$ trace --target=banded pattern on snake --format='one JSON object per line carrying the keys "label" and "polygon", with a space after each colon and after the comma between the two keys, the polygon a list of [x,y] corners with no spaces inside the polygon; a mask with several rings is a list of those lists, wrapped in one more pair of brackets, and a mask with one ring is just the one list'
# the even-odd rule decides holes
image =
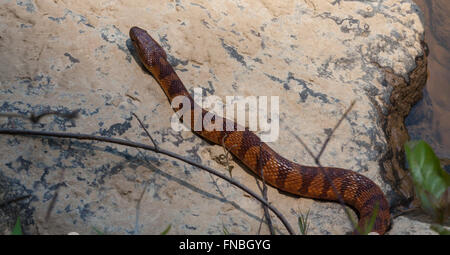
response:
{"label": "banded pattern on snake", "polygon": [[[238,159],[253,172],[260,177],[262,171],[264,180],[271,185],[281,190],[304,197],[334,201],[338,201],[338,195],[333,191],[332,184],[336,188],[345,203],[355,209],[359,215],[358,227],[364,227],[369,220],[376,206],[378,206],[378,210],[372,230],[380,234],[384,234],[388,228],[390,223],[389,205],[381,189],[367,177],[350,170],[332,167],[325,167],[321,170],[317,167],[300,165],[284,158],[272,149],[255,134],[246,128],[242,131],[208,131],[205,127],[200,131],[194,131],[203,138],[215,144],[223,145]],[[144,65],[157,81],[167,96],[170,102],[176,97],[181,95],[186,97],[191,102],[191,111],[194,111],[195,102],[167,60],[167,56],[163,48],[143,29],[133,26],[130,30],[130,37],[140,59]],[[198,120],[191,118],[191,123],[183,123],[193,128],[196,121],[201,121],[209,111],[202,109],[202,113]],[[224,125],[233,125],[233,130],[237,130],[238,124],[231,120],[223,119],[224,130],[231,130]],[[177,111],[181,109],[181,104],[173,109]]]}

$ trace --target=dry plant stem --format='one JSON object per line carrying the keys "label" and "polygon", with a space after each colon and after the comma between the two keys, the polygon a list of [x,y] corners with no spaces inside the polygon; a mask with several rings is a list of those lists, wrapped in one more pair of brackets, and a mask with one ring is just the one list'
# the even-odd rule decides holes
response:
{"label": "dry plant stem", "polygon": [[232,178],[232,170],[229,163],[228,157],[229,153],[232,148],[237,146],[237,144],[233,144],[229,149],[226,148],[225,143],[225,139],[227,138],[228,134],[225,134],[223,138],[222,139],[222,149],[223,147],[226,162],[226,166],[231,178]]}
{"label": "dry plant stem", "polygon": [[330,182],[332,188],[334,193],[337,194],[338,201],[339,203],[343,208],[347,216],[351,222],[353,227],[356,228],[356,223],[351,216],[350,212],[347,209],[341,195],[337,190],[335,186],[330,179],[326,172],[324,172],[322,168],[323,166],[321,165],[319,160],[317,160],[310,150],[300,137],[299,138],[296,134],[292,133],[295,137],[305,148],[311,156],[312,157],[315,159],[316,164],[320,167],[319,170],[320,172],[321,170],[328,182]]}
{"label": "dry plant stem", "polygon": [[45,222],[48,222],[50,218],[51,213],[55,205],[59,193],[56,190],[55,194],[52,199],[48,207],[45,218]]}
{"label": "dry plant stem", "polygon": [[31,195],[23,195],[25,196],[21,196],[14,198],[8,200],[0,203],[0,208],[1,208],[8,205],[12,203],[15,203],[25,199],[31,197]]}
{"label": "dry plant stem", "polygon": [[315,157],[311,154],[315,160],[317,165],[321,164],[319,162],[319,160],[326,147],[332,136],[338,127],[339,127],[343,120],[348,114],[353,107],[355,103],[355,101],[352,101],[350,105],[340,119],[331,132],[328,136],[323,145],[320,151],[316,157]]}
{"label": "dry plant stem", "polygon": [[[261,169],[261,178],[263,183],[263,187],[260,186],[258,180],[257,181],[258,188],[259,188],[263,197],[266,201],[268,201],[267,192],[267,187],[264,179],[263,170],[261,163],[261,160],[258,160],[258,168]],[[229,134],[225,134],[223,138],[222,139],[222,146],[224,150],[226,162],[227,162],[228,171],[230,172],[230,177],[232,177],[231,170],[229,166],[228,157],[228,155],[230,151],[233,147],[237,146],[237,144],[233,144],[228,150],[225,145],[225,140]],[[273,227],[272,221],[269,214],[267,206],[263,205],[263,209],[265,218],[266,218],[270,233],[273,235],[275,234],[275,231]],[[260,145],[260,153],[259,158],[261,158],[261,151],[262,153],[261,147],[261,143]]]}
{"label": "dry plant stem", "polygon": [[[50,218],[52,212],[56,202],[59,194],[59,190],[61,186],[62,185],[58,185],[55,191],[55,194],[52,199],[47,210],[46,217],[45,215],[45,220],[47,223]],[[64,170],[63,168],[60,174],[60,181],[62,182],[64,178]]]}
{"label": "dry plant stem", "polygon": [[117,144],[152,151],[175,158],[204,170],[225,180],[241,189],[265,205],[278,217],[289,233],[289,234],[294,235],[295,233],[290,225],[282,214],[278,210],[278,209],[271,205],[263,198],[248,188],[237,181],[209,167],[202,165],[191,159],[184,157],[173,152],[162,149],[157,150],[154,146],[144,144],[120,139],[116,138],[97,136],[87,134],[54,132],[29,130],[21,130],[0,128],[0,134],[19,135],[29,135],[52,137],[66,138],[84,140],[92,140]]}
{"label": "dry plant stem", "polygon": [[143,198],[147,188],[147,182],[145,182],[145,184],[140,196],[137,202],[136,207],[136,212],[135,229],[135,233],[133,234],[139,234],[140,230],[139,229],[139,222],[140,208],[141,202]]}
{"label": "dry plant stem", "polygon": [[155,141],[152,137],[148,131],[145,127],[141,120],[139,118],[135,113],[132,113],[133,117],[134,115],[135,117],[138,121],[142,129],[144,129],[145,132],[152,142],[155,148],[156,152],[160,151],[159,150],[158,146]]}
{"label": "dry plant stem", "polygon": [[[260,169],[260,173],[263,185],[262,190],[261,187],[259,185],[259,181],[258,183],[258,187],[260,190],[262,194],[264,199],[267,201],[269,201],[267,195],[267,186],[264,179],[264,174],[262,166],[262,160],[261,162],[262,155],[261,142],[259,145],[259,151],[258,168]],[[263,205],[264,214],[267,221],[267,222],[271,235],[274,235],[275,233],[272,222],[267,206]]]}
{"label": "dry plant stem", "polygon": [[397,213],[392,215],[393,220],[394,219],[405,214],[407,214],[411,212],[417,211],[421,208],[419,207],[411,207],[413,208],[402,209],[398,212]]}
{"label": "dry plant stem", "polygon": [[331,132],[328,136],[321,148],[321,149],[316,157],[303,141],[301,138],[291,131],[290,131],[294,136],[302,145],[306,150],[311,157],[315,160],[316,165],[320,167],[319,170],[320,172],[321,170],[327,180],[331,185],[333,192],[337,195],[338,199],[338,201],[343,208],[353,227],[359,234],[360,230],[357,229],[356,223],[352,217],[345,204],[340,193],[337,190],[330,178],[324,170],[323,172],[323,167],[320,162],[320,158],[332,136],[337,128],[339,127],[343,120],[348,114],[353,107],[355,103],[353,100],[351,104],[340,119],[335,126]]}
{"label": "dry plant stem", "polygon": [[65,118],[70,119],[74,119],[78,117],[78,114],[79,110],[75,110],[67,113],[65,113],[57,111],[51,111],[43,112],[39,114],[33,113],[29,116],[23,114],[13,113],[6,112],[0,113],[0,117],[17,117],[29,120],[33,123],[38,123],[42,117],[49,115],[56,115]]}

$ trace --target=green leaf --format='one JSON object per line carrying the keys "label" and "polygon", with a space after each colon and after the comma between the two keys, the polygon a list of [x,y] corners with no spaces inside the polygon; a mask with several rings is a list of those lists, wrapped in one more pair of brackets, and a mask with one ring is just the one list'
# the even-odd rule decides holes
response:
{"label": "green leaf", "polygon": [[230,233],[225,226],[224,224],[223,227],[223,234],[226,235],[230,235]]}
{"label": "green leaf", "polygon": [[375,223],[376,218],[378,214],[379,209],[379,205],[380,204],[376,203],[375,207],[372,213],[370,220],[367,222],[366,223],[364,233],[366,235],[370,233],[373,229],[373,227]]}
{"label": "green leaf", "polygon": [[171,228],[171,224],[169,224],[167,228],[162,232],[161,231],[160,235],[167,235]]}
{"label": "green leaf", "polygon": [[21,226],[20,218],[18,215],[16,222],[16,223],[13,229],[11,234],[14,235],[23,235],[23,234]]}
{"label": "green leaf", "polygon": [[92,227],[93,230],[99,235],[104,235],[104,232],[101,231],[95,227]]}
{"label": "green leaf", "polygon": [[300,215],[298,217],[298,223],[300,231],[303,235],[307,235],[307,234],[309,227],[308,217],[309,217],[310,210],[308,210],[306,214],[306,215],[300,212]]}
{"label": "green leaf", "polygon": [[430,228],[436,232],[441,235],[450,235],[450,230],[445,228],[446,227],[440,226],[442,225],[432,224]]}
{"label": "green leaf", "polygon": [[421,202],[421,206],[428,212],[435,215],[442,215],[440,212],[444,211],[448,204],[442,202],[445,195],[450,186],[450,177],[448,173],[441,168],[440,162],[430,146],[426,142],[419,140],[421,141],[410,141],[405,144],[405,150],[407,159],[417,194]]}

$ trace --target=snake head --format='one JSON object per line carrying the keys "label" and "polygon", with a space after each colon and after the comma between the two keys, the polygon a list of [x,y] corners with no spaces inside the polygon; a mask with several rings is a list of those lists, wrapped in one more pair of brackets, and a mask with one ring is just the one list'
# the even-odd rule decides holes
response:
{"label": "snake head", "polygon": [[162,57],[162,58],[167,59],[167,56],[164,50],[145,30],[135,26],[131,28],[129,34],[135,48],[141,60],[144,64],[149,66],[153,65],[153,61],[158,59]]}

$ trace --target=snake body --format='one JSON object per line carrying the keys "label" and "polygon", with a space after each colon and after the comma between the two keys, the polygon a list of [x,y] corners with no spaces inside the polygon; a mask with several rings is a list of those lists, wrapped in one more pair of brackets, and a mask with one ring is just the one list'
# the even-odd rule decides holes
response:
{"label": "snake body", "polygon": [[[274,187],[287,192],[305,197],[324,200],[339,201],[339,197],[334,191],[338,192],[344,203],[355,209],[359,216],[358,227],[364,227],[371,217],[376,206],[378,209],[372,230],[380,234],[384,234],[388,228],[390,223],[389,205],[381,189],[372,181],[368,178],[350,170],[332,167],[321,168],[301,165],[286,159],[272,149],[255,134],[246,128],[242,131],[238,131],[238,123],[223,118],[224,131],[208,130],[204,128],[200,131],[194,131],[203,138],[215,144],[223,145],[238,159],[253,172]],[[130,37],[141,61],[161,86],[171,103],[176,96],[184,96],[191,102],[191,111],[194,111],[194,100],[179,78],[174,70],[167,60],[167,56],[163,48],[144,30],[134,26],[130,31]],[[191,123],[184,123],[193,127],[196,121],[200,121],[209,111],[202,109],[200,119],[191,118]],[[227,126],[231,123],[234,128],[232,132]],[[173,108],[177,111],[181,109],[181,105]],[[195,116],[193,112],[190,116]]]}

